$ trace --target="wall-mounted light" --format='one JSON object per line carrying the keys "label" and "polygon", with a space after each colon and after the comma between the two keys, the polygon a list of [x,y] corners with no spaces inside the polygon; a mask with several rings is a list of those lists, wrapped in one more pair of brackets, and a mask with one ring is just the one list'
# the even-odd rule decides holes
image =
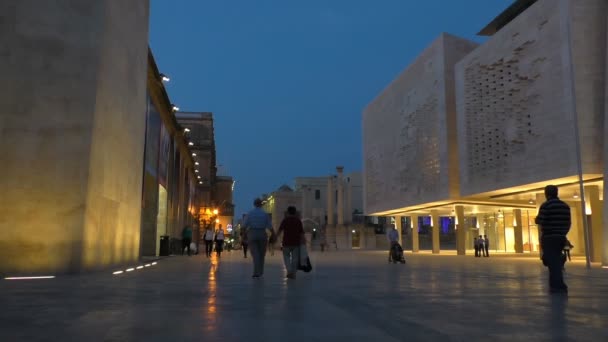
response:
{"label": "wall-mounted light", "polygon": [[579,195],[575,192],[573,196],[574,199],[578,199],[579,197]]}
{"label": "wall-mounted light", "polygon": [[202,185],[204,183],[202,181],[198,181],[200,182],[198,183]]}
{"label": "wall-mounted light", "polygon": [[195,157],[197,156],[196,153],[192,153],[192,156]]}
{"label": "wall-mounted light", "polygon": [[198,179],[201,179],[201,176],[197,176]]}
{"label": "wall-mounted light", "polygon": [[219,211],[218,209],[214,209],[213,212],[214,215],[218,215]]}
{"label": "wall-mounted light", "polygon": [[194,143],[193,142],[189,142],[188,145],[190,146],[194,146]]}
{"label": "wall-mounted light", "polygon": [[185,133],[190,132],[190,129],[188,128],[184,128],[184,132],[187,132]]}
{"label": "wall-mounted light", "polygon": [[531,199],[527,202],[530,204],[535,204],[535,201],[532,199]]}
{"label": "wall-mounted light", "polygon": [[163,82],[169,82],[170,80],[170,78],[166,75],[162,73],[161,72],[160,77]]}
{"label": "wall-mounted light", "polygon": [[200,170],[195,170],[195,173],[198,173],[199,171]]}
{"label": "wall-mounted light", "polygon": [[179,111],[180,109],[177,105],[173,104],[170,106],[172,106],[172,110],[175,112]]}
{"label": "wall-mounted light", "polygon": [[218,219],[217,218],[215,222],[218,223],[221,221]]}
{"label": "wall-mounted light", "polygon": [[199,165],[199,162],[195,162],[195,165]]}

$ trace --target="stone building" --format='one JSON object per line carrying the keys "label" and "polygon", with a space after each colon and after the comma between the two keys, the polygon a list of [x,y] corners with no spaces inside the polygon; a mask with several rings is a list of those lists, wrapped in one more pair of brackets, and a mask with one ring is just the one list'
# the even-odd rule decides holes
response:
{"label": "stone building", "polygon": [[[410,217],[412,237],[416,241],[421,219],[429,216],[433,235],[443,235],[445,219],[451,219],[457,252],[461,254],[472,247],[473,237],[480,234],[489,236],[493,250],[508,252],[538,252],[538,229],[534,223],[538,207],[543,201],[542,188],[548,184],[559,185],[562,198],[570,204],[573,215],[573,226],[568,237],[575,246],[574,254],[585,254],[583,218],[590,223],[589,250],[592,260],[608,262],[607,234],[603,220],[603,182],[606,145],[603,141],[606,91],[606,39],[608,4],[602,0],[518,0],[479,32],[489,38],[478,47],[472,44],[451,58],[443,76],[452,86],[440,87],[441,91],[425,88],[406,76],[426,65],[419,78],[425,84],[436,75],[427,61],[428,50],[437,45],[436,41],[364,111],[364,166],[366,213]],[[584,213],[581,208],[578,172],[579,155],[587,207]],[[453,98],[435,110],[425,100],[435,96]],[[399,174],[412,169],[419,170],[416,176]],[[380,122],[384,123],[384,135],[376,135]],[[434,238],[433,251],[439,253],[439,239]],[[411,106],[412,90],[418,102]],[[426,120],[416,119],[421,110]]]}
{"label": "stone building", "polygon": [[[0,3],[0,69],[4,86],[0,95],[0,140],[2,148],[0,155],[0,183],[4,193],[0,198],[0,275],[50,275],[99,269],[138,262],[140,256],[160,255],[161,235],[173,241],[173,246],[179,246],[183,227],[188,224],[197,229],[200,220],[199,205],[214,201],[213,194],[196,174],[201,173],[210,177],[215,174],[215,147],[212,134],[201,140],[188,134],[175,115],[175,108],[167,96],[161,76],[148,47],[148,1],[83,0],[79,1],[58,0],[53,2],[9,1]],[[193,145],[208,149],[212,156],[203,162],[195,159]]]}

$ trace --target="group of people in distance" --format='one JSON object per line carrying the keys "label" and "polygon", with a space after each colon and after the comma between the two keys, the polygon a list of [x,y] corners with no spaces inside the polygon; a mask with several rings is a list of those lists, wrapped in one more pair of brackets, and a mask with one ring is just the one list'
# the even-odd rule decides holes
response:
{"label": "group of people in distance", "polygon": [[207,257],[211,257],[213,250],[214,244],[215,242],[215,246],[216,256],[220,257],[223,250],[224,245],[225,235],[221,223],[215,233],[212,228],[208,227],[205,231],[204,236],[206,255]]}
{"label": "group of people in distance", "polygon": [[481,236],[475,238],[474,241],[475,257],[489,257],[489,241],[486,235],[479,235]]}

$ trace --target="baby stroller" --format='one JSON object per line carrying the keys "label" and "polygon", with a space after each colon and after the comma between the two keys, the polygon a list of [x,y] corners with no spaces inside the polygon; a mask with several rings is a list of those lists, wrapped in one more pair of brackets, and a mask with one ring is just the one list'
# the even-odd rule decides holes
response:
{"label": "baby stroller", "polygon": [[392,263],[396,263],[399,262],[404,264],[405,260],[404,256],[403,249],[400,244],[395,242],[396,243],[393,243],[390,249],[389,256],[389,263],[394,262]]}

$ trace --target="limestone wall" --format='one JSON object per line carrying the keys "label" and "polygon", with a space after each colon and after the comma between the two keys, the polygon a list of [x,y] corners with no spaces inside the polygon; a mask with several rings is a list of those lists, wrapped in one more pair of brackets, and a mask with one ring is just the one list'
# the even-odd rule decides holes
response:
{"label": "limestone wall", "polygon": [[24,0],[0,2],[0,166],[0,269],[0,273],[51,273],[73,271],[136,260],[139,253],[139,239],[146,91],[147,42],[148,34],[148,1],[70,0],[44,1]]}
{"label": "limestone wall", "polygon": [[458,143],[460,155],[460,183],[463,196],[577,174],[570,68],[568,49],[566,18],[572,18],[573,62],[575,74],[577,107],[580,118],[581,148],[583,152],[584,172],[590,174],[601,173],[602,124],[603,120],[602,102],[603,98],[605,59],[606,2],[601,0],[571,0],[571,10],[566,9],[565,1],[541,0],[521,14],[459,63],[456,68],[456,94],[458,114]]}
{"label": "limestone wall", "polygon": [[458,194],[458,168],[455,145],[455,118],[454,81],[453,76],[455,63],[474,48],[477,44],[443,33],[400,75],[375,99],[368,106],[363,112],[364,200],[365,213],[373,213],[415,204],[442,200]]}

